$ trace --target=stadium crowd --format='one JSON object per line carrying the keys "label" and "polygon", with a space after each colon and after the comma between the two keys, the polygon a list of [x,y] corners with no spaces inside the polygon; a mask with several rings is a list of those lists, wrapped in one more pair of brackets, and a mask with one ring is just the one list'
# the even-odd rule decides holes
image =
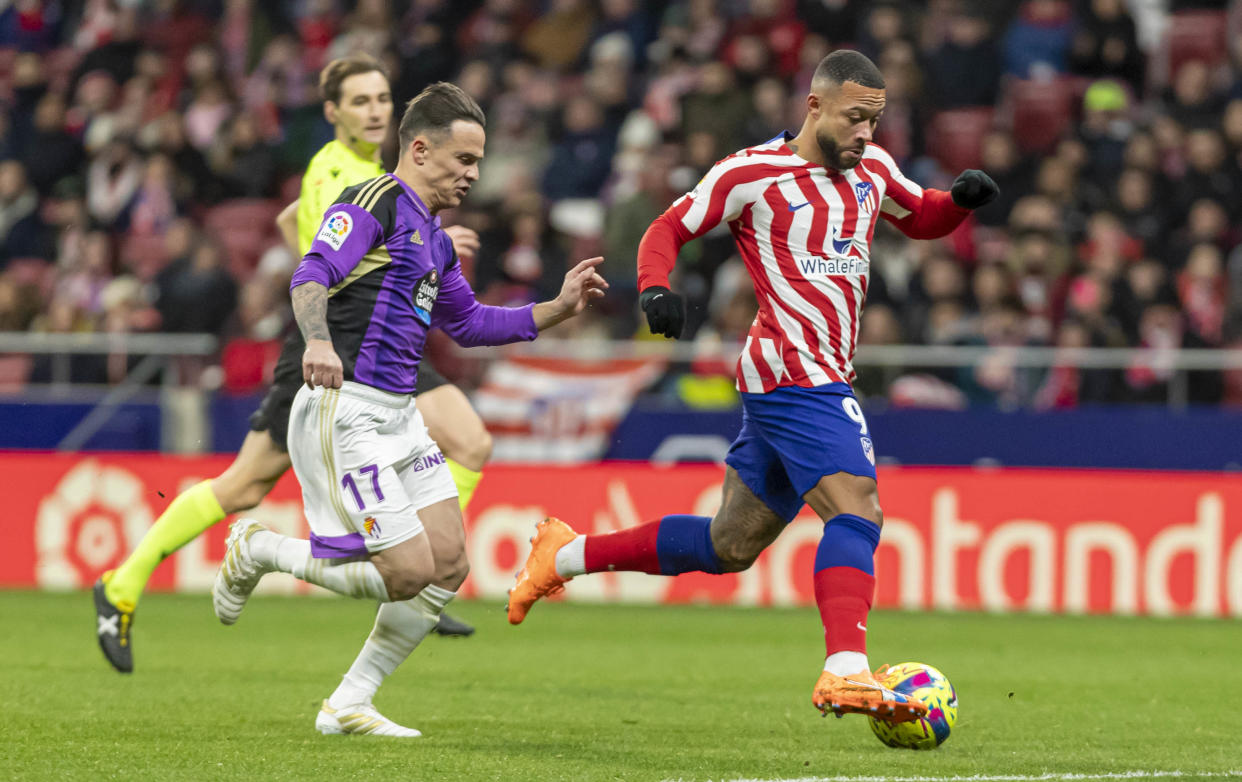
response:
{"label": "stadium crowd", "polygon": [[[945,242],[910,242],[883,225],[877,235],[861,344],[977,344],[996,348],[976,366],[961,371],[912,373],[891,392],[907,403],[1064,407],[1100,401],[1164,401],[1171,373],[1167,359],[1177,347],[1242,347],[1242,10],[1219,0],[924,0],[282,0],[28,0],[0,6],[0,331],[207,332],[223,336],[223,386],[241,392],[262,386],[289,321],[287,283],[297,259],[279,240],[274,215],[296,196],[302,167],[330,135],[315,88],[318,70],[333,57],[360,49],[383,57],[399,107],[431,80],[453,80],[477,99],[488,114],[488,155],[467,205],[448,218],[480,232],[482,252],[465,266],[483,300],[512,305],[554,296],[569,260],[602,252],[612,287],[607,303],[572,327],[577,338],[635,337],[635,253],[646,225],[722,156],[798,126],[814,65],[835,47],[858,48],[881,65],[889,101],[876,138],[920,184],[944,188],[963,167],[983,167],[1000,184],[1003,194]],[[687,247],[673,283],[691,302],[690,336],[706,344],[742,340],[754,314],[754,296],[726,230]],[[1125,370],[1023,369],[1005,351],[1021,345],[1143,347],[1141,357]],[[1190,401],[1242,403],[1242,383],[1229,373],[1197,372],[1190,378]],[[39,358],[0,362],[0,385],[47,380],[49,367]],[[77,382],[115,382],[127,362],[83,360],[72,365]],[[862,373],[862,393],[886,393],[878,375]]]}

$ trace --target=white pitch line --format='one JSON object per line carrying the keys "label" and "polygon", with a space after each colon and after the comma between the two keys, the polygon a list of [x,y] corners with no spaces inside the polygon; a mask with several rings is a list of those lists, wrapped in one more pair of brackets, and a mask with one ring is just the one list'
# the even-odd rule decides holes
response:
{"label": "white pitch line", "polygon": [[[1242,778],[1242,770],[1231,770],[1216,772],[1186,772],[1177,770],[1163,771],[1137,771],[1122,772],[1080,773],[1050,773],[1039,775],[990,775],[986,774],[943,776],[841,776],[760,779],[756,778],[734,778],[728,782],[1076,782],[1080,780],[1118,780],[1172,778]],[[683,782],[680,780],[665,780],[665,782]]]}

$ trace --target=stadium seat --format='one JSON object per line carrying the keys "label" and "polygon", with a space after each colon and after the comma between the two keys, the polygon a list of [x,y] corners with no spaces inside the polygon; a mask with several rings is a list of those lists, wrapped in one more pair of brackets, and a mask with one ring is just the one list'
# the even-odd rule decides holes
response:
{"label": "stadium seat", "polygon": [[204,216],[204,227],[214,236],[223,240],[227,238],[225,234],[235,231],[256,231],[267,233],[275,231],[275,220],[283,205],[273,199],[235,199],[223,202],[207,210]]}
{"label": "stadium seat", "polygon": [[1021,151],[1025,153],[1050,151],[1068,128],[1073,118],[1075,90],[1073,80],[1064,77],[1050,80],[1012,80],[1006,87],[1006,101],[1010,110],[1010,118],[1014,137]]}
{"label": "stadium seat", "polygon": [[979,168],[981,161],[981,146],[984,137],[992,127],[994,112],[991,107],[969,107],[938,112],[932,119],[928,129],[927,147],[931,154],[947,172],[956,172],[969,168]]}
{"label": "stadium seat", "polygon": [[249,279],[261,254],[272,242],[277,235],[275,220],[282,207],[278,201],[270,199],[237,199],[224,202],[208,210],[203,217],[204,227],[209,236],[221,243],[226,250],[228,270],[242,281]]}
{"label": "stadium seat", "polygon": [[1221,64],[1227,57],[1226,31],[1227,27],[1226,13],[1222,11],[1187,11],[1170,14],[1166,31],[1165,46],[1161,48],[1161,55],[1164,60],[1160,82],[1169,83],[1184,63],[1194,60],[1202,61],[1211,67]]}

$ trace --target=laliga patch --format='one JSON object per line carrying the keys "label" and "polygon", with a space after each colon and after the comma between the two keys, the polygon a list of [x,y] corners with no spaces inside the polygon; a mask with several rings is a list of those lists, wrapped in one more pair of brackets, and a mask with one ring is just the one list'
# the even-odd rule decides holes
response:
{"label": "laliga patch", "polygon": [[326,218],[316,238],[326,243],[334,250],[340,250],[344,242],[352,230],[353,226],[353,221],[349,214],[343,211],[339,211],[331,214]]}
{"label": "laliga patch", "polygon": [[870,438],[865,436],[860,437],[860,441],[864,455],[873,467],[875,464],[875,456],[872,442]]}
{"label": "laliga patch", "polygon": [[416,315],[424,324],[429,326],[431,318],[431,310],[438,296],[440,284],[440,278],[438,272],[434,269],[430,269],[418,282],[415,286],[413,300]]}

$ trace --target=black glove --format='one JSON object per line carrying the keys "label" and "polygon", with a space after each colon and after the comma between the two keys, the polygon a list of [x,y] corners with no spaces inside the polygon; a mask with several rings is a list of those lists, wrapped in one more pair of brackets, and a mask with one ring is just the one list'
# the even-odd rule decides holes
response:
{"label": "black glove", "polygon": [[967,169],[958,175],[951,188],[951,196],[954,203],[961,207],[974,210],[992,201],[999,193],[999,187],[985,172],[974,169]]}
{"label": "black glove", "polygon": [[681,337],[685,322],[685,309],[682,297],[663,286],[651,286],[642,291],[640,297],[641,308],[646,314],[649,327],[653,334],[662,334],[674,339]]}

